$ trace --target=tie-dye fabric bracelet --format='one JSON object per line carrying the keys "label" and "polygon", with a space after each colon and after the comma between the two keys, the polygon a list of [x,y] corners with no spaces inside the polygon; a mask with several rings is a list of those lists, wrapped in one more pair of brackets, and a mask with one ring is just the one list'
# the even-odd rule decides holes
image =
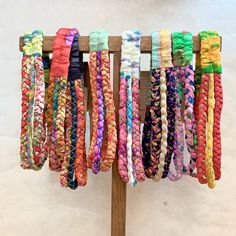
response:
{"label": "tie-dye fabric bracelet", "polygon": [[89,150],[88,159],[88,167],[92,169],[96,175],[100,170],[105,171],[109,170],[112,165],[113,161],[115,157],[117,138],[116,124],[115,119],[115,109],[113,99],[113,95],[111,86],[110,81],[110,63],[108,47],[108,33],[103,31],[98,31],[90,33],[90,57],[89,61],[90,73],[90,81],[92,93],[92,104],[93,108],[92,117],[92,135],[91,142]]}
{"label": "tie-dye fabric bracelet", "polygon": [[45,150],[46,134],[44,112],[45,103],[44,99],[45,95],[45,89],[44,70],[42,58],[42,49],[43,33],[40,31],[36,30],[32,32],[27,32],[24,36],[23,56],[22,63],[22,81],[21,85],[22,95],[22,107],[21,130],[21,141],[20,150],[21,164],[22,168],[27,169],[40,170],[47,158],[47,155]]}
{"label": "tie-dye fabric bracelet", "polygon": [[72,189],[76,189],[78,185],[83,187],[87,182],[87,163],[86,159],[85,136],[85,108],[84,104],[83,79],[83,59],[82,55],[79,51],[79,46],[78,42],[79,34],[76,30],[71,48],[70,57],[70,63],[66,96],[66,100],[65,117],[66,115],[65,130],[65,157],[62,165],[62,169],[60,178],[62,186],[68,186]]}
{"label": "tie-dye fabric bracelet", "polygon": [[47,93],[50,100],[48,102],[48,115],[47,119],[48,131],[48,138],[49,166],[51,170],[60,171],[64,159],[65,151],[65,118],[66,98],[67,82],[69,63],[69,58],[71,46],[76,30],[72,29],[61,28],[58,31],[55,39],[53,45],[53,55],[50,76],[49,84]]}
{"label": "tie-dye fabric bracelet", "polygon": [[143,165],[142,160],[141,145],[140,140],[140,100],[139,87],[140,81],[139,75],[140,69],[140,45],[141,35],[139,31],[125,31],[122,36],[121,68],[120,73],[120,96],[119,119],[119,125],[120,129],[119,138],[119,155],[118,166],[119,172],[121,177],[124,182],[129,183],[134,186],[136,183],[136,181],[143,181],[145,177]]}
{"label": "tie-dye fabric bracelet", "polygon": [[[181,104],[184,103],[183,116],[185,134],[185,138],[188,150],[190,154],[190,164],[186,166],[181,164],[183,164],[183,160],[176,161],[176,170],[182,169],[183,174],[188,174],[192,176],[196,176],[194,172],[196,165],[195,141],[196,133],[196,127],[194,115],[194,89],[195,91],[194,82],[194,74],[192,66],[193,48],[192,34],[188,32],[176,32],[172,34],[172,38],[173,56],[176,73],[177,79],[176,77],[177,84],[176,82],[177,87],[176,92],[177,94],[180,90],[183,95],[183,100],[177,99],[177,102],[182,102],[176,106],[181,108]],[[175,158],[183,158],[183,154],[179,153],[184,151],[184,144],[182,136],[183,128],[181,124],[180,115],[181,109],[176,109],[176,116],[180,118],[176,121],[176,138],[180,139],[175,141],[176,146],[175,149],[180,149]],[[169,177],[172,180],[178,180],[181,176],[178,172],[178,177],[174,178],[173,175]],[[175,95],[179,97],[182,97],[178,94]],[[179,162],[180,166],[177,166]],[[181,149],[178,147],[181,146]]]}
{"label": "tie-dye fabric bracelet", "polygon": [[221,151],[220,122],[223,100],[221,80],[221,75],[222,71],[220,61],[220,37],[217,32],[201,32],[200,35],[201,50],[200,54],[201,76],[201,82],[199,92],[199,99],[197,127],[198,144],[197,151],[197,176],[200,183],[207,183],[210,188],[215,187],[215,179],[219,179],[221,174]]}

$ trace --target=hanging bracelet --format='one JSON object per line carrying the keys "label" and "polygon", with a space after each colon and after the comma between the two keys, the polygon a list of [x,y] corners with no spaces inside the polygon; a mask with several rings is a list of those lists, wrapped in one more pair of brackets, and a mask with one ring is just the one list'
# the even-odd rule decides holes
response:
{"label": "hanging bracelet", "polygon": [[[220,178],[220,162],[221,155],[220,132],[220,120],[222,105],[222,85],[218,83],[217,78],[221,74],[220,53],[220,38],[217,32],[201,32],[200,35],[201,49],[200,60],[202,76],[199,92],[199,100],[197,128],[198,134],[197,164],[197,176],[200,183],[207,183],[210,188],[215,187],[215,180]],[[215,133],[217,137],[213,137]]]}
{"label": "hanging bracelet", "polygon": [[58,30],[55,40],[53,44],[53,54],[48,91],[48,95],[50,99],[48,102],[48,109],[49,111],[47,123],[48,127],[48,137],[49,159],[49,166],[51,170],[60,171],[63,161],[65,153],[65,139],[64,134],[65,118],[66,96],[67,82],[69,63],[69,57],[73,36],[75,32],[69,29],[62,28]]}
{"label": "hanging bracelet", "polygon": [[141,122],[140,111],[140,90],[139,86],[140,82],[140,43],[141,35],[139,31],[125,31],[122,36],[122,56],[121,63],[120,86],[120,96],[119,119],[120,132],[119,149],[119,157],[118,164],[119,172],[121,177],[124,182],[128,182],[134,186],[137,181],[143,181],[145,177],[143,164],[142,161],[142,153],[140,139],[140,126]]}
{"label": "hanging bracelet", "polygon": [[103,31],[98,31],[90,33],[90,80],[92,93],[92,101],[93,109],[92,120],[93,118],[92,137],[89,152],[88,161],[88,165],[93,171],[96,175],[100,170],[107,171],[112,165],[113,161],[115,157],[117,138],[116,124],[115,117],[115,109],[113,99],[113,95],[111,86],[110,81],[110,63],[108,47],[108,33]]}
{"label": "hanging bracelet", "polygon": [[47,157],[45,150],[46,132],[45,128],[44,111],[45,101],[44,103],[45,91],[44,70],[42,58],[42,49],[43,33],[37,30],[32,32],[26,33],[24,36],[24,44],[23,51],[24,55],[22,61],[22,81],[21,85],[22,95],[22,108],[21,131],[21,144],[20,148],[21,164],[22,168],[27,169],[39,170],[43,165]]}

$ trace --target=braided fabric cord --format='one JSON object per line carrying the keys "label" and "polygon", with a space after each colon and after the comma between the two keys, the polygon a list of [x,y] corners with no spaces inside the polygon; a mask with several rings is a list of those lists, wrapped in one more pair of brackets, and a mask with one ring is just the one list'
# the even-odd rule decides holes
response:
{"label": "braided fabric cord", "polygon": [[121,179],[126,183],[130,182],[129,181],[128,171],[127,164],[128,164],[127,159],[127,145],[126,147],[127,141],[127,131],[126,127],[127,121],[126,114],[127,106],[126,108],[127,100],[127,96],[126,92],[127,84],[127,79],[123,71],[120,74],[120,87],[119,94],[120,98],[119,109],[119,137],[118,156],[119,156],[118,163],[118,168]]}
{"label": "braided fabric cord", "polygon": [[104,127],[104,96],[102,90],[102,85],[101,66],[101,53],[99,50],[97,53],[97,75],[96,79],[97,83],[97,90],[96,92],[98,100],[98,122],[96,127],[97,129],[96,144],[95,146],[93,159],[92,164],[92,169],[95,174],[96,174],[100,171],[101,161],[101,151],[103,139]]}
{"label": "braided fabric cord", "polygon": [[183,170],[185,170],[184,163],[184,125],[182,121],[181,106],[183,97],[182,90],[182,82],[179,76],[178,68],[174,67],[174,76],[176,80],[175,99],[175,123],[174,144],[174,157],[173,159],[176,172],[176,174],[173,173],[173,171],[169,170],[168,177],[171,181],[175,181],[179,180],[182,176]]}
{"label": "braided fabric cord", "polygon": [[193,173],[196,167],[196,155],[194,145],[194,139],[196,132],[196,127],[194,113],[194,73],[192,67],[193,66],[185,66],[187,67],[183,67],[179,68],[179,73],[181,77],[183,86],[184,100],[185,107],[184,108],[184,115],[185,133],[185,137],[188,151],[190,154],[190,164],[186,167],[185,172],[186,170],[186,174],[190,174],[192,176],[197,176]]}
{"label": "braided fabric cord", "polygon": [[[145,174],[148,178],[150,176],[148,171],[147,171],[150,164],[151,158],[150,151],[151,145],[150,147],[151,133],[152,128],[151,125],[151,119],[150,104],[147,104],[146,107],[145,117],[143,129],[142,138],[142,146],[143,158],[143,162]],[[150,95],[151,98],[151,89],[149,93]]]}
{"label": "braided fabric cord", "polygon": [[92,135],[90,143],[90,146],[88,154],[88,163],[87,163],[89,168],[92,168],[92,164],[95,146],[96,145],[97,133],[98,113],[98,106],[97,87],[97,80],[96,82],[97,75],[97,71],[96,62],[97,64],[96,52],[90,52],[89,60],[89,64],[90,82],[92,98]]}
{"label": "braided fabric cord", "polygon": [[68,81],[66,93],[66,100],[65,119],[65,156],[62,165],[60,173],[60,182],[62,186],[67,187],[68,187],[68,181],[69,165],[69,161],[71,154],[71,143],[72,125],[72,99],[70,91],[71,91],[71,86],[69,81]]}
{"label": "braided fabric cord", "polygon": [[48,118],[47,122],[48,126],[48,134],[49,162],[49,166],[51,170],[60,171],[63,161],[65,153],[65,139],[64,135],[65,131],[64,129],[65,117],[66,97],[67,81],[69,62],[70,47],[72,43],[73,39],[73,35],[76,33],[76,29],[67,29],[61,28],[57,33],[53,46],[53,56],[50,77],[48,89],[47,93],[50,99],[48,102]]}
{"label": "braided fabric cord", "polygon": [[[160,98],[161,116],[161,151],[157,168],[158,170],[155,175],[154,178],[155,181],[159,181],[162,178],[164,170],[164,165],[168,162],[166,158],[167,150],[167,138],[168,132],[167,111],[167,96],[166,92],[167,88],[166,83],[166,68],[172,67],[171,46],[171,37],[170,33],[166,30],[161,30],[159,33],[160,40],[160,44],[159,48],[160,52],[160,92],[161,100]],[[167,168],[166,169],[168,172]]]}
{"label": "braided fabric cord", "polygon": [[110,61],[109,54],[108,50],[102,50],[101,53],[101,63],[102,85],[104,97],[105,107],[105,125],[107,128],[107,132],[105,131],[104,137],[106,145],[104,147],[103,145],[104,155],[102,152],[102,159],[101,170],[103,171],[107,171],[111,167],[113,162],[115,158],[117,141],[117,136],[115,112],[115,108],[113,98],[113,94],[110,82]]}
{"label": "braided fabric cord", "polygon": [[215,104],[214,95],[214,77],[213,73],[211,73],[209,79],[208,77],[209,82],[208,99],[208,111],[207,130],[207,136],[206,151],[205,149],[206,155],[206,175],[209,188],[214,188],[215,186],[215,175],[213,165],[213,132],[214,112],[214,108]]}
{"label": "braided fabric cord", "polygon": [[44,116],[44,109],[45,103],[44,101],[45,93],[44,70],[42,58],[42,45],[43,35],[41,31],[35,31],[24,34],[24,45],[23,49],[24,55],[22,61],[22,81],[21,85],[22,95],[22,108],[21,131],[21,143],[20,150],[21,164],[22,168],[27,169],[39,170],[43,165],[47,157],[45,150],[46,146],[45,147],[46,134]]}
{"label": "braided fabric cord", "polygon": [[171,67],[170,69],[166,71],[167,87],[167,113],[168,127],[167,146],[167,152],[165,162],[163,176],[161,177],[165,178],[168,174],[169,172],[169,168],[174,149],[175,133],[175,108],[176,104],[175,89],[176,79],[174,75],[173,70]]}
{"label": "braided fabric cord", "polygon": [[213,144],[214,142],[213,149],[213,157],[214,165],[215,179],[218,180],[220,179],[221,175],[221,135],[220,122],[222,109],[223,103],[223,93],[221,81],[221,75],[219,74],[214,74],[214,92],[215,98],[214,117],[213,137]]}
{"label": "braided fabric cord", "polygon": [[152,71],[151,84],[151,97],[150,104],[151,124],[151,148],[150,152],[151,156],[150,162],[148,167],[145,171],[147,177],[152,178],[155,176],[158,167],[160,154],[161,152],[161,138],[162,136],[161,131],[162,133],[161,126],[161,114],[160,99],[161,101],[160,92],[160,71],[155,69]]}

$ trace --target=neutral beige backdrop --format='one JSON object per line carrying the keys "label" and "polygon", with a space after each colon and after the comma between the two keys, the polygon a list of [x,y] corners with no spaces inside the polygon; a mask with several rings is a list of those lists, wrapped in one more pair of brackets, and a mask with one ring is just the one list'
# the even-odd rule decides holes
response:
{"label": "neutral beige backdrop", "polygon": [[[120,35],[124,30],[133,29],[140,29],[143,35],[150,35],[152,31],[166,28],[171,31],[190,30],[194,35],[202,30],[213,29],[219,31],[223,38],[222,63],[223,67],[224,105],[222,120],[223,157],[222,164],[222,178],[214,190],[210,190],[205,186],[200,185],[196,180],[186,177],[176,183],[172,183],[165,179],[158,184],[148,181],[133,188],[128,185],[127,208],[127,236],[156,235],[169,236],[173,235],[180,236],[194,235],[218,236],[222,235],[236,236],[236,181],[235,176],[236,160],[235,156],[236,148],[236,124],[235,120],[236,108],[235,92],[236,80],[235,76],[236,46],[236,1],[219,0],[213,1],[208,0],[192,1],[182,0],[178,1],[170,0],[135,0],[86,1],[72,0],[63,1],[55,0],[0,0],[0,152],[0,235],[9,236],[44,236],[51,235],[64,236],[68,235],[93,236],[110,236],[110,219],[111,211],[110,207],[111,179],[110,172],[96,176],[89,175],[89,182],[87,186],[73,191],[61,187],[58,181],[58,174],[49,171],[46,164],[41,172],[23,171],[19,165],[20,89],[20,68],[21,54],[18,50],[18,37],[28,30],[40,28],[48,35],[55,35],[56,30],[60,27],[78,27],[82,35],[88,35],[90,31],[99,28],[106,29],[110,35]],[[148,58],[144,56],[141,64],[144,69],[149,69]]]}

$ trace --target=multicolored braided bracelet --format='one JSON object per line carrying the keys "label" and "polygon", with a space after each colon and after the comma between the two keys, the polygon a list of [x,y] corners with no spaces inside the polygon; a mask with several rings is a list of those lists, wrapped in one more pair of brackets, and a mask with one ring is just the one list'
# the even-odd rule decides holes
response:
{"label": "multicolored braided bracelet", "polygon": [[[157,181],[164,177],[166,177],[168,172],[173,149],[171,143],[173,143],[174,132],[173,128],[174,116],[174,107],[175,103],[173,103],[173,91],[175,84],[173,73],[171,58],[171,38],[169,32],[165,30],[161,30],[160,32],[152,32],[152,66],[151,89],[151,95],[149,109],[147,105],[142,144],[143,146],[144,159],[145,167],[145,173],[149,178],[153,178]],[[148,119],[149,115],[151,119],[151,123],[148,123]],[[168,93],[167,89],[167,85],[170,90]],[[146,156],[149,152],[151,157]],[[150,159],[147,162],[146,159]]]}
{"label": "multicolored braided bracelet", "polygon": [[47,93],[50,100],[48,102],[48,114],[47,118],[48,134],[48,142],[49,162],[49,166],[51,170],[60,171],[63,161],[65,153],[65,138],[64,134],[65,132],[64,128],[65,124],[66,93],[67,87],[67,82],[69,63],[69,58],[71,46],[73,40],[73,36],[76,31],[70,29],[62,28],[58,30],[55,40],[53,44],[53,55],[50,76],[49,84]]}
{"label": "multicolored braided bracelet", "polygon": [[207,183],[210,188],[214,188],[215,184],[216,174],[218,180],[220,177],[221,154],[220,133],[220,119],[223,101],[221,79],[221,73],[222,71],[220,61],[220,37],[217,32],[201,32],[200,35],[201,45],[200,60],[202,76],[199,92],[199,101],[198,114],[197,129],[198,133],[197,166],[197,175],[200,183]]}
{"label": "multicolored braided bracelet", "polygon": [[90,33],[90,58],[89,62],[90,70],[90,81],[92,93],[92,101],[93,109],[92,118],[93,120],[92,135],[88,158],[88,167],[92,168],[93,171],[96,175],[100,170],[107,171],[112,165],[113,161],[115,157],[117,138],[116,124],[115,119],[115,111],[112,91],[110,83],[110,62],[108,48],[108,33],[103,31],[98,31]]}
{"label": "multicolored braided bracelet", "polygon": [[119,119],[120,132],[119,137],[119,155],[118,166],[120,175],[123,181],[127,183],[128,181],[133,187],[136,183],[136,179],[138,181],[143,181],[145,177],[143,165],[142,160],[141,145],[140,140],[140,103],[139,86],[140,58],[140,43],[141,35],[139,31],[125,31],[122,36],[122,51],[120,85],[120,96]]}
{"label": "multicolored braided bracelet", "polygon": [[172,63],[171,50],[171,34],[166,30],[160,30],[159,34],[160,40],[159,46],[160,54],[160,96],[161,118],[161,152],[159,158],[159,162],[157,166],[158,171],[156,173],[154,177],[154,181],[158,181],[162,178],[164,171],[164,165],[166,170],[165,177],[168,172],[169,165],[170,161],[166,159],[167,151],[167,139],[168,131],[167,110],[167,96],[166,89],[167,91],[166,74],[166,69],[164,68],[168,68],[173,67]]}
{"label": "multicolored braided bracelet", "polygon": [[85,109],[84,104],[83,81],[82,66],[83,60],[82,55],[79,51],[79,47],[78,42],[79,35],[78,30],[72,29],[75,33],[73,38],[73,42],[71,47],[70,58],[70,63],[66,96],[66,106],[65,111],[66,121],[65,125],[66,129],[66,136],[65,145],[66,145],[64,162],[62,166],[61,177],[60,179],[63,186],[68,186],[72,189],[76,189],[78,185],[83,187],[87,182],[87,163],[86,159],[85,136]]}
{"label": "multicolored braided bracelet", "polygon": [[44,70],[42,58],[42,49],[43,33],[40,31],[36,30],[32,32],[27,32],[24,36],[23,58],[22,61],[22,81],[21,85],[22,95],[22,108],[21,131],[21,143],[20,150],[21,164],[22,168],[27,169],[39,170],[43,165],[47,157],[45,149],[46,134],[44,114],[45,100],[44,102],[45,93],[45,89]]}
{"label": "multicolored braided bracelet", "polygon": [[[182,167],[183,161],[181,160],[175,163],[178,165],[179,162],[180,166],[176,166],[176,170],[182,168],[183,174],[188,174],[192,176],[196,176],[194,172],[196,165],[196,159],[195,146],[194,141],[196,133],[196,127],[194,115],[194,74],[192,66],[193,48],[192,34],[188,32],[176,32],[172,34],[172,39],[173,53],[174,63],[176,67],[177,79],[177,86],[181,86],[182,90],[184,97],[180,104],[176,106],[180,107],[184,102],[183,117],[185,129],[185,137],[188,150],[190,154],[190,164],[187,166],[183,165]],[[177,144],[182,146],[182,153],[184,148],[184,143],[179,142],[183,140],[179,129],[181,129],[181,133],[183,131],[181,125],[176,125],[176,130],[177,134],[176,137],[181,139],[176,141],[176,145]],[[183,158],[183,154],[178,154],[177,158]],[[177,93],[181,90],[177,88]],[[182,110],[177,109],[178,113]],[[180,174],[175,180],[179,179]],[[169,179],[174,180],[173,176]],[[180,117],[180,114],[176,115]],[[177,145],[175,149],[178,149]]]}

